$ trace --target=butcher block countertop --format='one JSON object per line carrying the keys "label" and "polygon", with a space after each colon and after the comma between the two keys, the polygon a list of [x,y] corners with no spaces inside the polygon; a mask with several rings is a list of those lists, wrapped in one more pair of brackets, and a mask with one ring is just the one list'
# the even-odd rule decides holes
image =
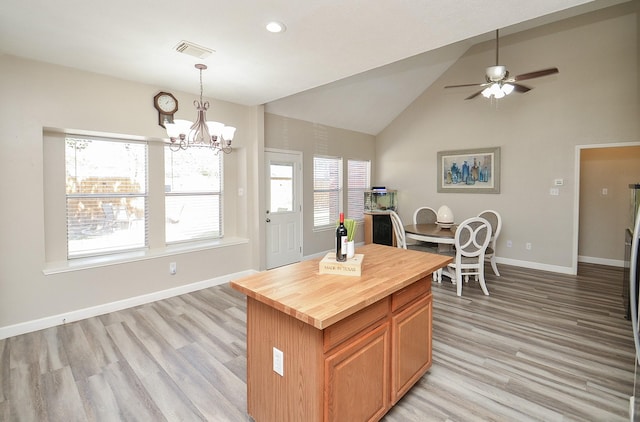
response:
{"label": "butcher block countertop", "polygon": [[321,330],[345,318],[423,278],[431,275],[436,270],[445,266],[452,261],[452,257],[375,244],[368,244],[357,249],[355,253],[364,254],[361,277],[327,274],[319,274],[319,259],[309,260],[262,272],[231,282],[231,286],[245,295]]}

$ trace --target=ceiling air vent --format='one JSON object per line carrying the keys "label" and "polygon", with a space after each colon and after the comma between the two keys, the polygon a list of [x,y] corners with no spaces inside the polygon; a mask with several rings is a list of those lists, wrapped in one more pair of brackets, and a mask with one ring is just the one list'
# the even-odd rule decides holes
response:
{"label": "ceiling air vent", "polygon": [[203,59],[209,56],[213,51],[213,50],[203,47],[187,41],[182,40],[174,49],[178,52],[190,55],[198,58]]}

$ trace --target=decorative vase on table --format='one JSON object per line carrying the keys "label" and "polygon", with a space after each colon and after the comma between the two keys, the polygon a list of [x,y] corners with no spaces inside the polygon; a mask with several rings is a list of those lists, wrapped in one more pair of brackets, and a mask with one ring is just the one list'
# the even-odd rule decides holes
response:
{"label": "decorative vase on table", "polygon": [[354,257],[355,255],[355,243],[352,239],[351,241],[347,241],[347,259],[350,259]]}
{"label": "decorative vase on table", "polygon": [[454,217],[453,213],[449,207],[444,205],[438,209],[437,216],[437,224],[442,228],[449,228],[453,226],[454,222]]}

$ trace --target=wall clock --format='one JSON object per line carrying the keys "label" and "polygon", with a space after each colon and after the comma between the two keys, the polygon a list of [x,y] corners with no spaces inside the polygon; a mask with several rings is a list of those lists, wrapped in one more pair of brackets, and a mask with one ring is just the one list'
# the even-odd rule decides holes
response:
{"label": "wall clock", "polygon": [[158,112],[158,123],[161,127],[165,128],[164,122],[173,123],[174,119],[174,115],[178,108],[178,102],[176,98],[170,93],[164,92],[160,92],[154,96],[154,106]]}

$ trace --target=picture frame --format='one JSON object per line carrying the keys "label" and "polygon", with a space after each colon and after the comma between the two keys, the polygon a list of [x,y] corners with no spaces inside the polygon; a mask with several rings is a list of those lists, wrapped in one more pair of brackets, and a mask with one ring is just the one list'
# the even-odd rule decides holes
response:
{"label": "picture frame", "polygon": [[437,153],[437,193],[475,193],[496,194],[500,193],[500,147],[490,147],[472,149],[441,151]]}

